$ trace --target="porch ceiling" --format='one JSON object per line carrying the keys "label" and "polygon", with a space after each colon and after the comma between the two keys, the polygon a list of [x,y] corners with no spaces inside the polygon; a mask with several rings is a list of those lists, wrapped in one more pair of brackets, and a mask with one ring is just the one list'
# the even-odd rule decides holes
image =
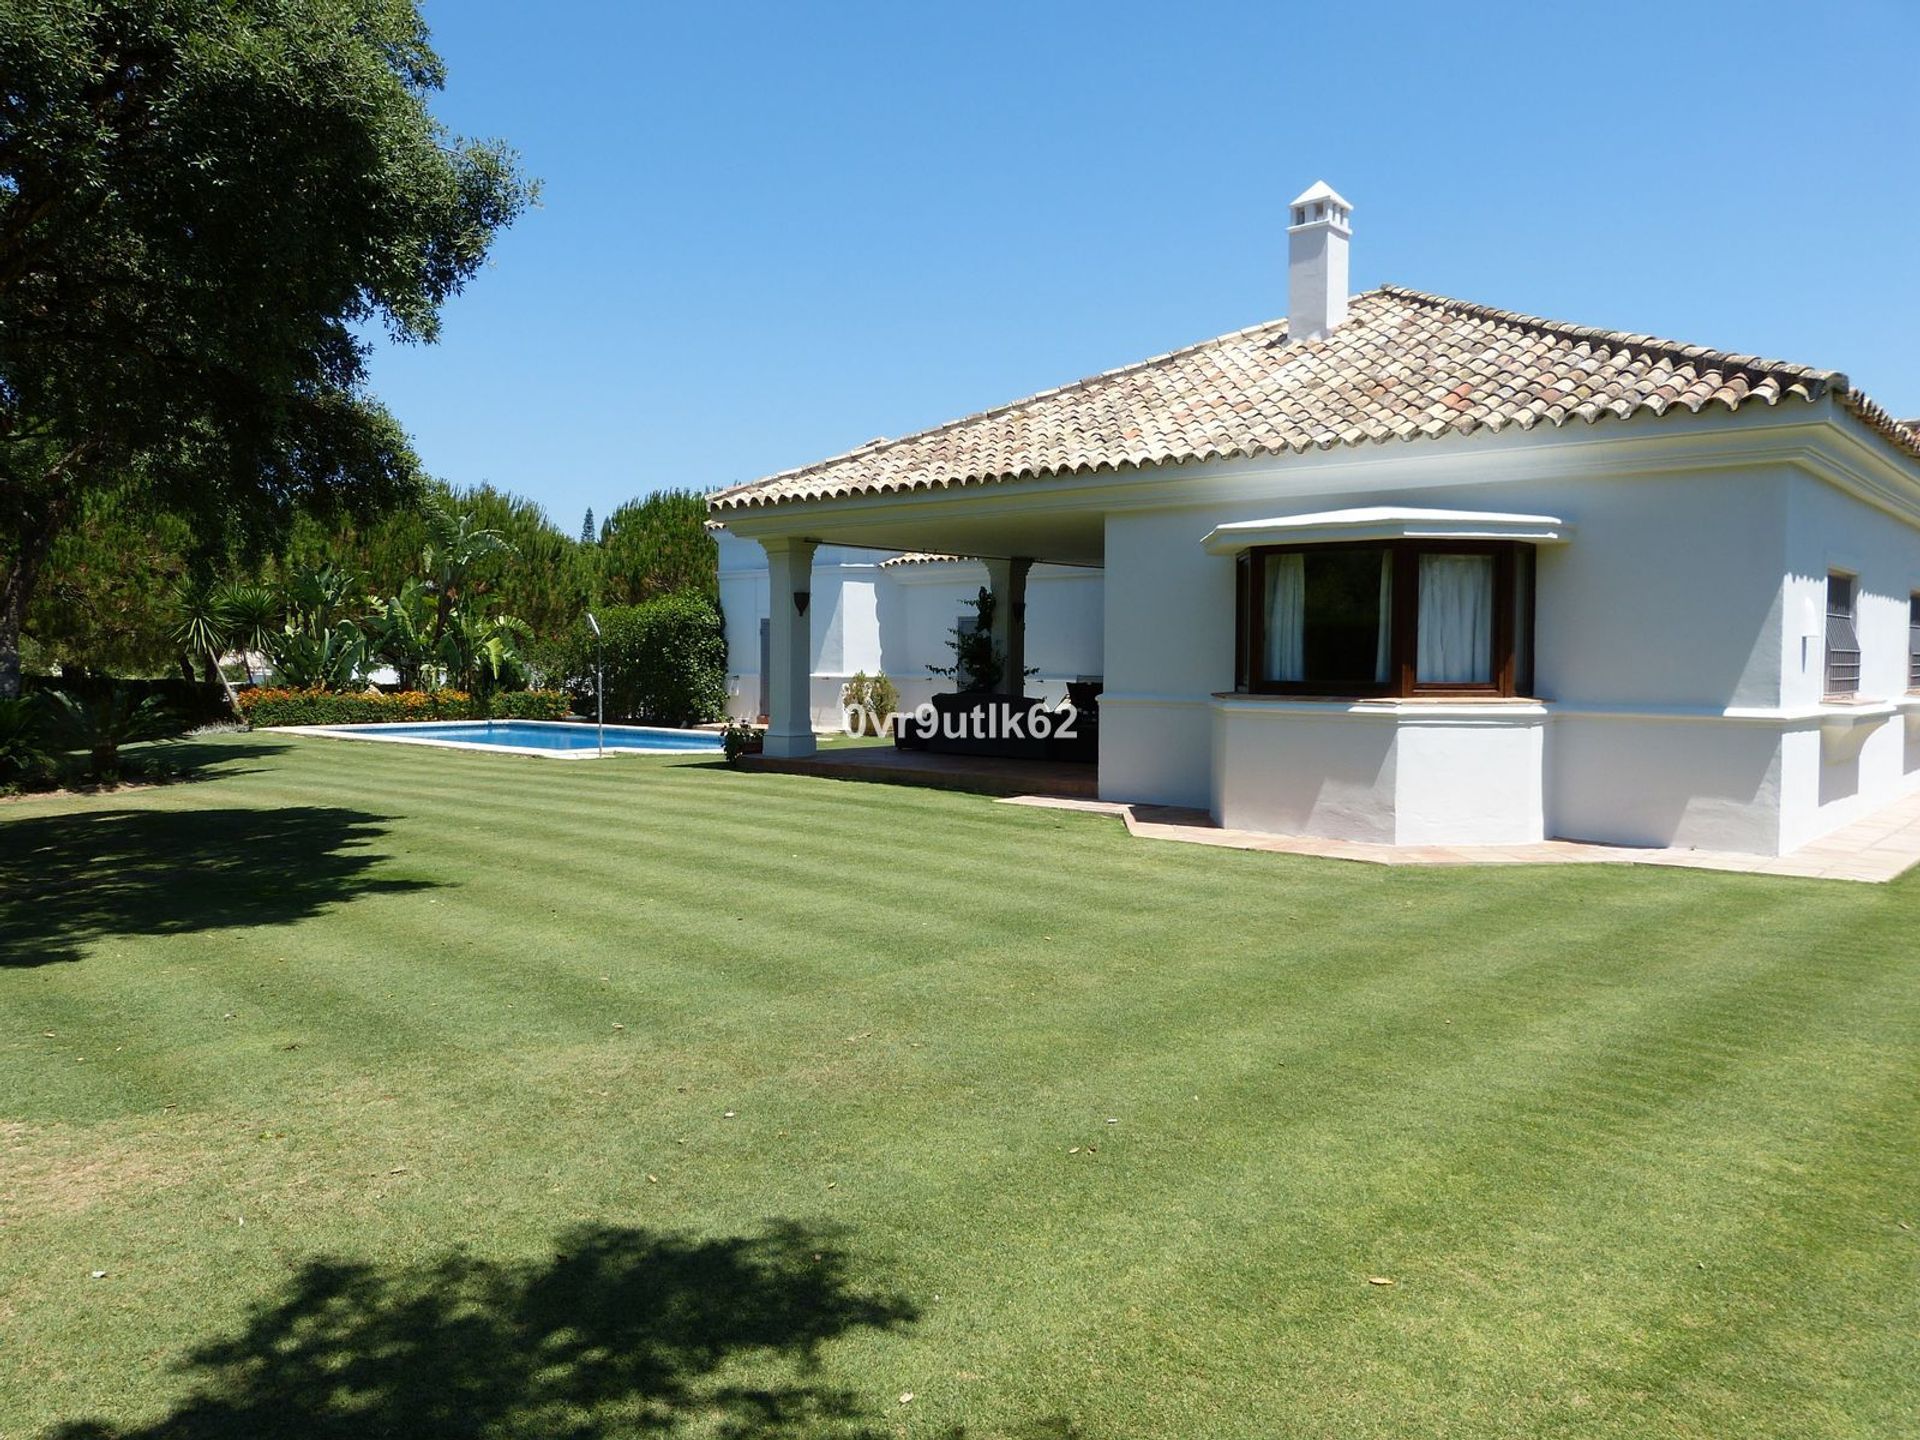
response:
{"label": "porch ceiling", "polygon": [[825,544],[991,558],[1022,557],[1048,563],[1099,567],[1104,563],[1104,515],[1099,511],[1061,510],[1019,515],[1000,513],[931,515],[834,513],[801,505],[730,514],[721,517],[729,531],[743,538],[803,537]]}

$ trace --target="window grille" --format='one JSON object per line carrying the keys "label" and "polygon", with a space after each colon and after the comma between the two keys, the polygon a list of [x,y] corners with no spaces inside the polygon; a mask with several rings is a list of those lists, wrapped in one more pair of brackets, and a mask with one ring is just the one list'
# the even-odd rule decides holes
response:
{"label": "window grille", "polygon": [[1826,632],[1825,691],[1828,698],[1850,699],[1857,695],[1861,673],[1861,649],[1855,625],[1855,577],[1836,573],[1828,576]]}
{"label": "window grille", "polygon": [[1909,688],[1920,692],[1920,593],[1915,593],[1910,598],[1909,653]]}

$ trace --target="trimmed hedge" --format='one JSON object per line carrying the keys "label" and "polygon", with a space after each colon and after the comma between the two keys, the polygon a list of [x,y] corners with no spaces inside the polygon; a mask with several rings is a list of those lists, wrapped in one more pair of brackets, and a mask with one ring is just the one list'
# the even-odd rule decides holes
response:
{"label": "trimmed hedge", "polygon": [[[604,638],[607,719],[680,726],[720,719],[725,707],[727,646],[720,613],[705,597],[689,591],[630,606],[612,606],[598,612]],[[602,650],[582,620],[569,634],[563,659],[564,683],[579,714],[595,714],[595,664]]]}
{"label": "trimmed hedge", "polygon": [[45,692],[64,693],[84,703],[96,703],[119,687],[131,696],[135,703],[154,697],[178,719],[183,728],[233,720],[222,687],[216,682],[189,681],[179,677],[139,678],[118,678],[108,675],[22,675],[22,695]]}
{"label": "trimmed hedge", "polygon": [[485,702],[488,718],[542,720],[564,720],[572,710],[570,698],[564,691],[529,689],[510,691],[495,691]]}
{"label": "trimmed hedge", "polygon": [[570,711],[569,697],[558,691],[497,692],[490,699],[448,689],[435,692],[351,693],[263,688],[242,691],[239,696],[242,712],[255,727],[298,725],[330,725],[500,718],[555,720],[564,718]]}

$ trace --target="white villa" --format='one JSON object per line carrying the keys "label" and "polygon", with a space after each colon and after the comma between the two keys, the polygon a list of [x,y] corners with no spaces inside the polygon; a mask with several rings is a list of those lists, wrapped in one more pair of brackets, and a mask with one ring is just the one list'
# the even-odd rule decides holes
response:
{"label": "white villa", "polygon": [[[1288,316],[935,428],[714,494],[711,515],[765,558],[767,658],[734,668],[767,675],[768,754],[810,754],[822,709],[812,673],[860,668],[843,659],[821,667],[821,623],[848,631],[850,553],[968,555],[1001,600],[994,623],[1014,675],[1039,651],[1026,603],[1059,573],[1098,568],[1103,621],[1079,631],[1099,653],[1063,652],[1054,670],[1102,677],[1097,784],[1103,798],[1204,808],[1233,829],[1403,844],[1519,844],[1549,838],[1783,854],[1920,787],[1920,427],[1895,420],[1838,373],[1515,314],[1391,286],[1348,296],[1351,205],[1322,183],[1291,205]],[[942,652],[891,662],[880,584],[872,655],[903,678]],[[973,576],[939,594],[917,646],[947,627]]]}

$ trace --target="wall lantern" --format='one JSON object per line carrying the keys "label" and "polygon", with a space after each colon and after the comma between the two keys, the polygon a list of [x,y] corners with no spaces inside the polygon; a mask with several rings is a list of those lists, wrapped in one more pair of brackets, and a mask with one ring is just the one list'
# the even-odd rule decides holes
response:
{"label": "wall lantern", "polygon": [[810,590],[795,590],[792,595],[797,612],[803,616],[807,613],[810,602]]}

